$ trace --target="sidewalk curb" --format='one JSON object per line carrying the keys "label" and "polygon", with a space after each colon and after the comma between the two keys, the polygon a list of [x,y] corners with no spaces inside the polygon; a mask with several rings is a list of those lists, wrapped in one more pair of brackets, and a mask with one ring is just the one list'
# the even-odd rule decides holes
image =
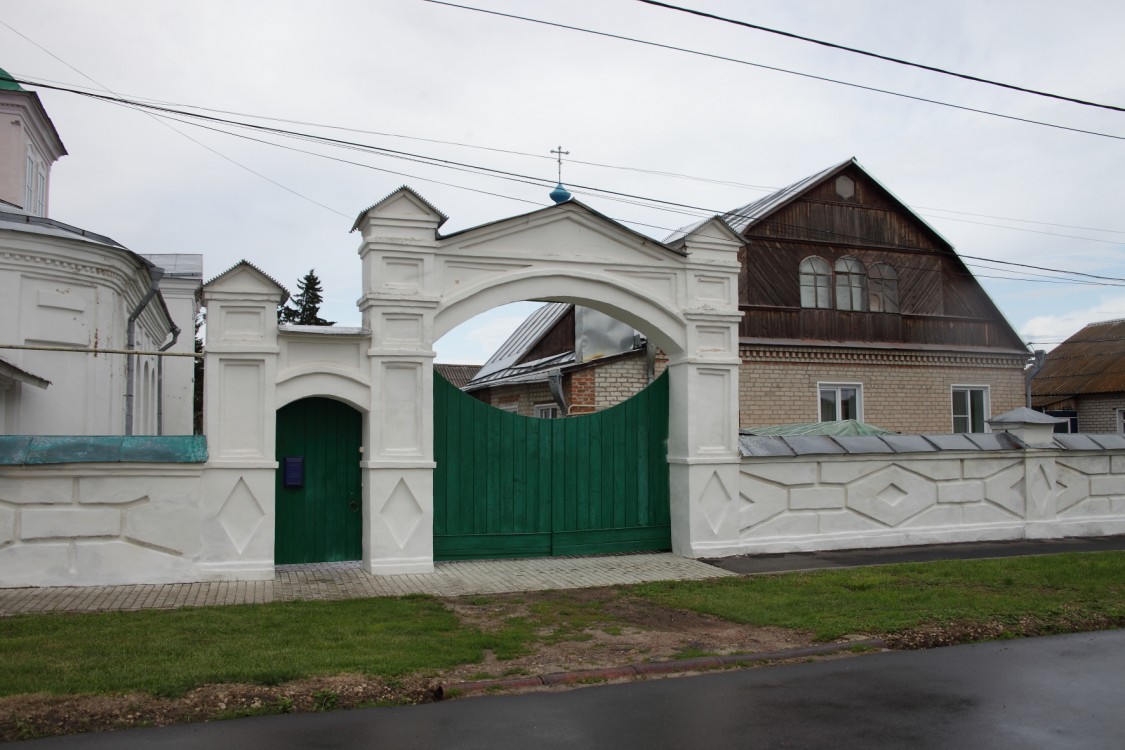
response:
{"label": "sidewalk curb", "polygon": [[689,659],[639,663],[593,669],[553,673],[545,675],[464,682],[446,686],[439,685],[434,691],[435,700],[441,700],[451,694],[474,694],[494,691],[599,682],[621,679],[633,680],[654,675],[668,675],[747,665],[758,662],[793,659],[838,653],[856,648],[887,648],[886,642],[880,638],[797,648],[770,652],[701,657]]}

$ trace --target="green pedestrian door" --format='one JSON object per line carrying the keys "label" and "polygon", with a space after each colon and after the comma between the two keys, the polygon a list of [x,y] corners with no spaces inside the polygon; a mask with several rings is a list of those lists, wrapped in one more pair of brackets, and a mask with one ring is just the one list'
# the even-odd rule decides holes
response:
{"label": "green pedestrian door", "polygon": [[435,373],[434,557],[439,560],[482,558],[554,556],[671,549],[667,455],[668,417],[668,382],[665,374],[627,401],[599,413],[560,419],[535,419],[503,412],[460,391]]}
{"label": "green pedestrian door", "polygon": [[340,402],[326,398],[307,398],[284,406],[277,412],[276,453],[279,465],[276,484],[275,563],[280,564],[359,560],[362,554],[360,450],[363,418],[358,411]]}

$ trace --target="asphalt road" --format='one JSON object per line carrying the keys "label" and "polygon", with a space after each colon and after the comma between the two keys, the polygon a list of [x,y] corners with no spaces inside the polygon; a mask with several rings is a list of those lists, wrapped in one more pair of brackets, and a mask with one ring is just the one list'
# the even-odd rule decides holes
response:
{"label": "asphalt road", "polygon": [[552,692],[454,700],[432,705],[269,717],[13,743],[12,747],[150,750],[210,747],[249,750],[372,748],[525,750],[627,748],[831,748],[835,750],[930,749],[1117,749],[1125,746],[1125,630],[960,646],[926,651],[881,653],[837,660]]}

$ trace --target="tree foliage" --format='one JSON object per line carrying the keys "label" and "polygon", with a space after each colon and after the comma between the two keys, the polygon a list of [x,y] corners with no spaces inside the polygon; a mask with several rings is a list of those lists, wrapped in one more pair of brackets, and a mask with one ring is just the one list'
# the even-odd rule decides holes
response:
{"label": "tree foliage", "polygon": [[319,316],[319,308],[323,299],[320,279],[315,273],[315,269],[311,269],[297,284],[299,294],[292,298],[284,305],[278,307],[278,322],[300,325],[331,326],[334,322],[325,320]]}

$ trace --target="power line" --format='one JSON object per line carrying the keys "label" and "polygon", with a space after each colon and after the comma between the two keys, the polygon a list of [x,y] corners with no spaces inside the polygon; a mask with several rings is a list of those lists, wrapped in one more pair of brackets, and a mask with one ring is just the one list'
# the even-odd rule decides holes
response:
{"label": "power line", "polygon": [[1091,107],[1101,108],[1125,113],[1125,108],[1113,105],[1094,102],[1014,85],[889,56],[768,27],[697,10],[669,4],[655,0],[637,0],[642,3],[663,8],[786,37],[885,61],[916,68],[940,74],[1038,96],[1045,97]]}
{"label": "power line", "polygon": [[[9,80],[77,94],[131,108],[152,111],[155,116],[264,144],[377,171],[439,184],[497,197],[539,205],[534,201],[416,176],[289,146],[219,128],[217,124],[256,130],[283,137],[291,137],[332,146],[358,150],[408,161],[543,187],[549,182],[528,176],[480,166],[387,149],[365,144],[247,123],[147,104],[118,97],[41,84],[33,84],[20,80]],[[587,186],[580,186],[608,199],[651,208],[655,207],[665,210],[687,209],[708,216],[722,215],[727,212]],[[1070,275],[1076,275],[1105,282],[1125,282],[1125,278],[1095,275],[967,255],[956,257]],[[867,238],[823,229],[816,229],[765,219],[763,223],[850,240],[870,242]],[[883,245],[886,249],[945,257],[927,248],[889,243]],[[1033,282],[1042,280],[1026,278],[981,275],[981,277]],[[1064,278],[1044,283],[1098,283]],[[674,232],[671,228],[622,220],[628,223]],[[206,120],[213,125],[179,119],[173,115]],[[1120,285],[1100,283],[1107,286]]]}
{"label": "power line", "polygon": [[555,22],[437,0],[424,0],[424,2],[522,21],[655,47],[758,68],[873,92],[974,113],[1061,130],[1117,140],[1125,140],[1124,136],[1095,131],[1006,114],[903,93],[890,90],[749,61],[687,48]]}
{"label": "power line", "polygon": [[[206,144],[177,129],[168,123],[161,120],[150,113],[144,113],[160,124],[215,155],[295,196],[336,214],[347,217],[347,215],[313,199],[241,163]],[[0,23],[25,40],[64,65],[95,84],[102,89],[116,96],[116,92],[53,53],[1,19]]]}
{"label": "power line", "polygon": [[[187,103],[181,103],[130,95],[129,99],[139,102],[232,115],[254,119],[415,141],[445,145],[544,160],[553,158],[544,154],[469,143],[343,126],[304,120],[276,117],[208,107]],[[943,220],[977,224],[1014,231],[1022,231],[1095,242],[1107,242],[1100,239],[1067,234],[1043,232],[1029,229],[960,219],[953,217],[921,213],[925,211],[934,211],[1023,223],[1117,234],[1125,234],[1125,230],[1108,229],[970,212],[937,207],[909,206],[920,215]],[[568,163],[608,169],[654,175],[766,192],[778,191],[779,187],[751,184],[738,181],[644,168],[567,158]],[[48,79],[28,79],[28,85],[44,85],[40,82],[75,87],[64,82]]]}

